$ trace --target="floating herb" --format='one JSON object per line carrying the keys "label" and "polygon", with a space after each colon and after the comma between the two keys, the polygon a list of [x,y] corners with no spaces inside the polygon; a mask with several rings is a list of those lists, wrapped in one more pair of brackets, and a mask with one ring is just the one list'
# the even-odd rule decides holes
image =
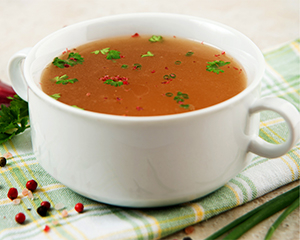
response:
{"label": "floating herb", "polygon": [[75,105],[72,105],[70,106],[78,109],[84,110],[84,108],[81,108]]}
{"label": "floating herb", "polygon": [[73,83],[72,84],[78,81],[79,80],[75,78],[71,79],[68,79],[68,77],[66,74],[59,77],[60,76],[58,76],[52,79],[54,80],[56,84],[61,84],[65,85],[69,83]]}
{"label": "floating herb", "polygon": [[53,98],[56,100],[60,98],[61,96],[61,94],[59,93],[54,94],[49,96]]}
{"label": "floating herb", "polygon": [[84,61],[83,57],[78,53],[71,52],[68,56],[68,59],[66,60],[61,59],[57,57],[56,57],[52,63],[54,65],[60,68],[65,68],[71,66],[71,67],[76,65],[78,64],[82,64]]}
{"label": "floating herb", "polygon": [[185,56],[192,56],[194,53],[190,51],[186,53]]}
{"label": "floating herb", "polygon": [[180,104],[180,107],[187,109],[189,109],[189,104]]}
{"label": "floating herb", "polygon": [[104,81],[105,84],[109,84],[109,85],[117,87],[123,85],[123,82],[121,81],[115,81],[112,79],[106,79],[108,80]]}
{"label": "floating herb", "polygon": [[149,51],[146,52],[148,53],[140,56],[143,57],[151,57],[155,55],[153,54]]}
{"label": "floating herb", "polygon": [[103,55],[107,54],[110,50],[110,48],[108,47],[106,48],[100,50],[100,51]]}
{"label": "floating herb", "polygon": [[163,37],[161,36],[154,35],[148,40],[151,42],[158,42],[163,40]]}
{"label": "floating herb", "polygon": [[181,61],[175,61],[176,66],[177,65],[180,65],[181,63]]}
{"label": "floating herb", "polygon": [[100,53],[100,50],[97,50],[90,53],[96,54],[96,55]]}
{"label": "floating herb", "polygon": [[206,70],[210,72],[213,72],[219,74],[220,72],[224,72],[225,71],[219,68],[225,65],[230,64],[230,62],[225,62],[221,60],[217,61],[219,60],[217,60],[212,62],[207,62],[209,65],[206,66]]}
{"label": "floating herb", "polygon": [[120,59],[121,57],[120,56],[120,52],[116,50],[109,50],[106,58],[109,60],[116,59]]}
{"label": "floating herb", "polygon": [[128,65],[125,64],[121,66],[121,68],[126,69],[128,68]]}
{"label": "floating herb", "polygon": [[134,63],[136,64],[133,64],[133,69],[136,70],[141,70],[142,66],[142,65],[138,63]]}
{"label": "floating herb", "polygon": [[100,53],[104,55],[108,53],[110,48],[108,47],[100,50],[96,50],[90,53],[96,54],[96,55]]}

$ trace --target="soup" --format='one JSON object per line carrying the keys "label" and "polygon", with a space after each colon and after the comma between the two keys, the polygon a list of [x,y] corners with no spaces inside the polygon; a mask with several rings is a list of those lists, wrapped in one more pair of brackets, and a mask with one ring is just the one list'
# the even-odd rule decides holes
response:
{"label": "soup", "polygon": [[247,80],[245,72],[240,64],[225,52],[206,43],[170,36],[145,36],[137,33],[131,36],[126,36],[104,39],[82,45],[71,50],[67,49],[43,70],[41,82],[42,90],[48,95],[63,103],[85,110],[108,114],[127,116],[153,116],[183,113],[208,107],[222,102],[238,94],[246,88]]}

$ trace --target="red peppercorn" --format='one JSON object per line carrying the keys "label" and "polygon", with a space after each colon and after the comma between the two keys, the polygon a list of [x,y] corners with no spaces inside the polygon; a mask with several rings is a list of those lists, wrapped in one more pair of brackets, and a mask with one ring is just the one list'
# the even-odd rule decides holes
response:
{"label": "red peppercorn", "polygon": [[25,220],[26,218],[24,214],[20,212],[21,213],[18,213],[15,217],[16,222],[20,224],[22,224]]}
{"label": "red peppercorn", "polygon": [[75,206],[75,210],[79,213],[83,212],[84,209],[84,205],[81,203],[77,203]]}
{"label": "red peppercorn", "polygon": [[10,188],[7,195],[9,199],[10,198],[12,200],[16,199],[18,196],[18,192],[16,188]]}
{"label": "red peppercorn", "polygon": [[50,227],[47,225],[45,225],[44,231],[47,232],[49,232],[50,231]]}
{"label": "red peppercorn", "polygon": [[46,207],[48,211],[50,209],[51,205],[48,201],[43,201],[43,203],[42,201],[40,205]]}
{"label": "red peppercorn", "polygon": [[31,191],[34,191],[37,187],[37,182],[34,180],[29,180],[26,184],[26,188]]}

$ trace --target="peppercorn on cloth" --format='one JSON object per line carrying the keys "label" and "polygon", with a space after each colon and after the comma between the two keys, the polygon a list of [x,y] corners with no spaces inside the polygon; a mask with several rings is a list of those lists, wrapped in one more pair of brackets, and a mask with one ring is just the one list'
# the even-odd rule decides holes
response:
{"label": "peppercorn on cloth", "polygon": [[[7,157],[7,166],[0,168],[0,239],[135,239],[159,239],[184,228],[259,197],[283,185],[299,179],[300,169],[300,143],[284,156],[272,160],[257,156],[253,158],[250,164],[240,173],[221,188],[213,193],[203,198],[176,206],[152,209],[135,209],[115,207],[90,200],[75,193],[47,174],[38,163],[31,149],[30,129],[20,135],[15,137],[4,144],[0,145],[0,155]],[[300,109],[299,101],[300,95],[300,39],[297,39],[274,49],[264,54],[267,66],[262,85],[262,96],[276,96],[287,100]],[[274,112],[261,112],[260,136],[267,141],[274,143],[281,143],[286,138],[288,131],[283,119]],[[20,194],[26,183],[29,179],[35,179],[38,184],[38,189],[34,193],[32,198]],[[42,201],[49,201],[52,206],[46,218],[39,216],[36,210]],[[7,193],[10,187],[16,187],[19,191],[20,204],[16,204],[7,197]],[[15,215],[22,211],[26,216],[26,221],[22,224],[18,224],[15,220]],[[85,207],[84,213],[78,214],[74,209],[74,205],[79,202],[83,203]],[[63,216],[63,210],[67,210],[68,216]],[[53,206],[62,205],[57,209]]]}

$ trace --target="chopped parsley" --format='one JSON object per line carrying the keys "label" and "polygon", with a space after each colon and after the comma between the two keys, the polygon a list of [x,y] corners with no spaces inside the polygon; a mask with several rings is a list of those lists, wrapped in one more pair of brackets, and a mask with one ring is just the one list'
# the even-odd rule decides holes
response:
{"label": "chopped parsley", "polygon": [[120,53],[119,51],[115,50],[110,50],[110,48],[108,47],[106,48],[104,48],[100,50],[96,50],[90,53],[96,54],[96,55],[100,53],[104,55],[108,54],[107,55],[106,58],[109,60],[115,59],[119,59],[121,58]]}
{"label": "chopped parsley", "polygon": [[61,96],[61,94],[59,93],[55,93],[57,94],[50,95],[48,95],[56,100],[60,98]]}
{"label": "chopped parsley", "polygon": [[120,56],[120,52],[116,50],[109,50],[106,58],[109,60],[116,59],[120,59],[121,57]]}
{"label": "chopped parsley", "polygon": [[65,68],[70,66],[72,67],[78,64],[82,64],[84,61],[83,57],[78,53],[71,52],[68,56],[67,60],[64,60],[57,57],[53,60],[52,64],[60,68]]}
{"label": "chopped parsley", "polygon": [[84,110],[84,108],[81,108],[75,105],[72,105],[70,106],[78,109]]}
{"label": "chopped parsley", "polygon": [[61,84],[65,85],[69,83],[73,83],[72,84],[78,81],[79,80],[75,78],[71,79],[68,79],[68,76],[65,74],[59,77],[60,76],[58,76],[52,79],[54,80],[56,84]]}
{"label": "chopped parsley", "polygon": [[128,68],[128,65],[125,64],[121,66],[121,68],[126,69]]}
{"label": "chopped parsley", "polygon": [[134,63],[136,64],[133,64],[133,69],[136,70],[141,70],[142,66],[142,65],[138,63]]}
{"label": "chopped parsley", "polygon": [[225,71],[219,68],[228,64],[230,64],[230,62],[225,62],[221,60],[217,61],[219,60],[217,60],[212,62],[207,62],[209,65],[206,66],[206,70],[210,72],[213,72],[219,74],[220,72],[224,72]]}
{"label": "chopped parsley", "polygon": [[112,86],[119,87],[117,86],[122,86],[123,84],[123,82],[121,81],[115,81],[112,79],[107,79],[107,80],[103,82],[106,84],[108,84]]}
{"label": "chopped parsley", "polygon": [[149,41],[154,43],[155,42],[159,42],[163,40],[163,37],[161,36],[153,35],[149,40]]}
{"label": "chopped parsley", "polygon": [[142,59],[144,57],[151,57],[155,55],[149,51],[146,52],[148,53],[141,55]]}

